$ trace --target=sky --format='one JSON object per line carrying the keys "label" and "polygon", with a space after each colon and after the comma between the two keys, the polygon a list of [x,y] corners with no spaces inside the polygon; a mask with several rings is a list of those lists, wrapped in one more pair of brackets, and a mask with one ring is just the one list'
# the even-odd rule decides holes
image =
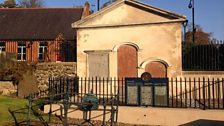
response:
{"label": "sky", "polygon": [[[195,24],[200,25],[203,29],[206,32],[213,33],[213,38],[217,39],[218,40],[224,40],[224,0],[195,0]],[[147,4],[163,9],[183,15],[185,15],[189,21],[189,23],[192,23],[192,10],[188,8],[188,5],[190,0],[138,0],[140,1]],[[43,0],[45,5],[45,7],[55,8],[62,7],[66,7],[83,6],[86,0]],[[97,6],[97,0],[88,0],[88,2],[90,2],[92,10],[96,10]],[[110,0],[100,0],[100,5],[101,5]],[[0,0],[0,2],[4,1],[5,0]]]}

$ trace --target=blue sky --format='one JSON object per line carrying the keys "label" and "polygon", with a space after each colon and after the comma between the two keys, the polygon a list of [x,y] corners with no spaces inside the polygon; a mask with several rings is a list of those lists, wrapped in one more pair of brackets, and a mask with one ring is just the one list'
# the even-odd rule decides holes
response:
{"label": "blue sky", "polygon": [[[211,32],[213,33],[213,37],[219,40],[224,40],[224,0],[195,0],[195,23],[199,25],[207,32]],[[187,8],[190,0],[139,0],[139,1],[167,10],[180,14],[185,15],[190,22],[192,22],[192,13],[191,9]],[[84,4],[86,0],[42,0],[45,2],[45,6],[48,7],[67,7],[80,6],[84,5]],[[94,6],[91,6],[93,10],[96,10],[97,6],[96,5],[97,0],[87,0]],[[107,1],[109,0],[100,0],[101,4],[101,5]],[[5,0],[0,0],[0,2],[4,1]]]}

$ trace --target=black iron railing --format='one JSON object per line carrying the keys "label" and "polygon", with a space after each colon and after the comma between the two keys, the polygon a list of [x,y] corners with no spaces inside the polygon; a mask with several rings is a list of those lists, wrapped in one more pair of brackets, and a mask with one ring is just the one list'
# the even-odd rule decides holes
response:
{"label": "black iron railing", "polygon": [[218,42],[205,44],[201,44],[183,43],[182,46],[182,67],[184,71],[224,71],[224,42],[222,41]]}
{"label": "black iron railing", "polygon": [[[168,98],[169,102],[168,107],[175,108],[189,108],[212,109],[224,109],[224,78],[211,78],[213,79],[205,78],[169,78],[169,89],[168,93],[169,97]],[[81,103],[85,94],[92,93],[96,95],[99,100],[99,104],[103,104],[105,101],[109,101],[113,97],[118,96],[119,105],[125,105],[125,79],[107,78],[49,78],[49,89],[46,93],[45,91],[45,96],[56,95],[58,97],[54,97],[54,101],[60,101],[65,97],[63,96],[67,91],[70,96],[69,101],[75,103]],[[39,98],[44,96],[39,95],[37,94],[33,96]],[[50,93],[50,95],[46,95],[46,94]]]}
{"label": "black iron railing", "polygon": [[185,79],[187,78],[181,79],[183,78],[175,79],[171,78],[169,85],[170,89],[169,107],[173,107],[184,108],[184,107],[188,108],[192,108],[211,109],[224,109],[224,80],[223,78],[219,79],[220,78],[213,79],[215,78],[211,79],[207,78],[208,79],[202,78],[191,78]]}
{"label": "black iron railing", "polygon": [[[58,94],[62,94],[66,92],[69,92],[70,96],[70,101],[72,101],[75,103],[81,103],[83,99],[84,96],[89,93],[94,94],[95,94],[98,99],[100,104],[103,104],[104,101],[109,101],[112,97],[119,96],[118,98],[119,100],[119,105],[124,104],[124,99],[125,94],[124,81],[123,79],[107,78],[80,78],[74,77],[76,78],[50,78],[49,81],[49,93],[52,95]],[[65,96],[61,95],[57,95],[59,96],[55,97],[55,100],[60,100]]]}

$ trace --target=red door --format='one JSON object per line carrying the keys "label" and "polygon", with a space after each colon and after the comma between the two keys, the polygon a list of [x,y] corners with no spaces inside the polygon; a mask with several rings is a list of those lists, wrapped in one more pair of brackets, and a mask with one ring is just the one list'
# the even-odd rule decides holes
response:
{"label": "red door", "polygon": [[118,60],[117,58],[118,62],[118,78],[132,77],[136,77],[138,76],[137,73],[137,68],[138,64],[137,57],[137,52],[136,48],[130,45],[123,45],[121,46],[120,46],[117,53],[119,54],[117,54]]}

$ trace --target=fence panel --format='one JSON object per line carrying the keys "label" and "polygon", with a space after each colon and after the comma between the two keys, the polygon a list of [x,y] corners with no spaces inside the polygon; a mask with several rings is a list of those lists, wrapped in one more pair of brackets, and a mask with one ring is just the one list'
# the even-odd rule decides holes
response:
{"label": "fence panel", "polygon": [[174,78],[176,79],[171,78],[169,84],[169,100],[170,102],[169,107],[182,108],[192,108],[211,109],[224,109],[224,84],[224,79],[218,79],[220,78],[214,79],[215,78],[210,79],[200,78],[194,78],[192,81],[192,78],[185,79],[179,78],[181,79]]}
{"label": "fence panel", "polygon": [[[63,99],[65,93],[68,92],[70,95],[70,101],[76,103],[81,103],[83,98],[85,95],[86,94],[91,93],[95,94],[98,99],[100,104],[103,104],[103,101],[110,102],[111,98],[118,95],[120,105],[123,105],[125,101],[125,96],[124,87],[125,89],[124,83],[124,79],[108,78],[91,78],[82,77],[78,78],[50,78],[49,81],[49,91],[51,95],[55,95],[57,96],[53,99],[56,101]],[[60,94],[62,95],[57,95]]]}
{"label": "fence panel", "polygon": [[182,66],[183,70],[188,71],[224,71],[224,45],[223,41],[221,41],[219,42],[212,43],[202,44],[182,43],[182,55],[183,53],[182,60]]}
{"label": "fence panel", "polygon": [[[200,78],[169,78],[169,107],[176,108],[189,108],[212,109],[224,109],[224,78],[219,78],[215,79],[215,78],[210,79]],[[108,78],[84,78],[53,78],[49,79],[49,91],[51,95],[57,94],[54,100],[60,100],[64,98],[63,94],[67,91],[70,95],[70,101],[76,103],[81,103],[83,98],[85,94],[92,93],[96,95],[99,100],[99,104],[103,104],[103,100],[109,103],[110,99],[115,96],[118,96],[119,105],[125,105],[125,83],[124,79]]]}

